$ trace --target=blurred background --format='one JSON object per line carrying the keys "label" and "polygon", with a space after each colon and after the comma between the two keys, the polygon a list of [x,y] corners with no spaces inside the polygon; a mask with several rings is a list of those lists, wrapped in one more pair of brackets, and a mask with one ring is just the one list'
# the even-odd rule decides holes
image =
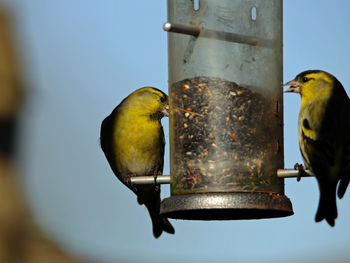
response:
{"label": "blurred background", "polygon": [[[166,19],[166,1],[62,0],[58,1],[34,0],[0,0],[0,127],[2,138],[8,138],[16,128],[15,154],[10,140],[1,140],[0,177],[0,262],[192,262],[240,262],[244,263],[267,262],[350,262],[350,192],[338,204],[339,216],[333,229],[324,222],[315,224],[314,219],[319,196],[315,178],[303,178],[300,183],[293,179],[285,179],[286,194],[292,201],[295,215],[286,218],[245,221],[193,221],[171,220],[176,230],[176,235],[163,234],[157,241],[153,238],[150,220],[145,207],[137,205],[135,195],[115,179],[99,146],[99,132],[101,122],[123,98],[137,88],[148,85],[167,91],[167,34],[161,28]],[[350,23],[348,17],[350,2],[345,0],[328,0],[311,1],[284,1],[284,78],[286,82],[305,69],[321,69],[332,72],[350,93],[349,55],[350,37]],[[299,95],[286,94],[284,103],[285,123],[285,167],[292,168],[296,162],[302,162],[298,147],[297,130],[297,118],[300,102]],[[169,175],[169,156],[167,148],[164,173]],[[169,186],[162,186],[162,197],[169,197]],[[168,139],[168,119],[163,119],[167,141]]]}

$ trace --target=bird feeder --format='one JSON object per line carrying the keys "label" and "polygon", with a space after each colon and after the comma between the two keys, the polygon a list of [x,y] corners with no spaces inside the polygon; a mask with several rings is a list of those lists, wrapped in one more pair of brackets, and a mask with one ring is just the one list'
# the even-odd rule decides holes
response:
{"label": "bird feeder", "polygon": [[283,144],[283,91],[281,87],[282,79],[282,0],[168,0],[168,22],[163,26],[168,33],[170,128],[170,168],[171,196],[163,200],[160,213],[170,218],[183,219],[215,220],[271,218],[293,215],[292,204],[284,194],[284,179],[277,177],[277,170],[284,167]]}

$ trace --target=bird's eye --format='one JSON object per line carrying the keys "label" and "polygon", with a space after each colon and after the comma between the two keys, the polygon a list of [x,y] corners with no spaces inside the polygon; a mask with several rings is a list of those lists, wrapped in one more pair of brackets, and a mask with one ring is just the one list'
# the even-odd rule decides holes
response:
{"label": "bird's eye", "polygon": [[306,81],[307,83],[310,79],[304,76],[302,79],[302,82],[306,83]]}
{"label": "bird's eye", "polygon": [[160,97],[160,100],[163,104],[165,102],[165,98],[164,97]]}

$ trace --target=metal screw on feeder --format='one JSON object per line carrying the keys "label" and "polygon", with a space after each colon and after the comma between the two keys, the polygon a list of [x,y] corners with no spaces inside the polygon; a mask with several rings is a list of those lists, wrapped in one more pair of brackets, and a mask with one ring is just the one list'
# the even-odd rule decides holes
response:
{"label": "metal screw on feeder", "polygon": [[277,177],[276,171],[284,166],[283,147],[283,96],[281,87],[282,79],[282,0],[261,0],[257,1],[229,0],[214,1],[210,0],[200,0],[199,8],[195,11],[193,1],[183,0],[168,0],[168,22],[163,26],[168,33],[170,121],[170,165],[171,197],[164,199],[161,208],[161,213],[169,218],[210,220],[233,219],[254,219],[286,216],[294,214],[289,200],[284,194],[284,179]]}

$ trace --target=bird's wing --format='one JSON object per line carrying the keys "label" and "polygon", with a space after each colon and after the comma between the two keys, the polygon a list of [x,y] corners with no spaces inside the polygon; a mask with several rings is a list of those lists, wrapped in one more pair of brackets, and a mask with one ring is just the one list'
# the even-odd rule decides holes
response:
{"label": "bird's wing", "polygon": [[111,136],[112,129],[111,124],[112,126],[111,119],[111,115],[109,115],[102,121],[100,133],[100,145],[102,149],[105,154],[108,152],[109,152],[109,142],[108,144],[109,139]]}
{"label": "bird's wing", "polygon": [[[334,124],[335,120],[327,110],[327,104],[325,105],[321,102],[315,102],[309,105],[301,113],[299,122],[300,136],[300,142],[302,145],[301,150],[304,160],[306,160],[316,174],[318,170],[323,172],[328,170],[330,166],[333,166],[335,162],[336,140],[337,131]],[[325,110],[322,112],[319,110]]]}
{"label": "bird's wing", "polygon": [[349,98],[346,98],[346,106],[343,114],[345,123],[344,124],[345,128],[344,129],[345,131],[343,136],[345,141],[344,146],[343,168],[339,185],[337,193],[339,198],[343,197],[349,184],[350,180],[350,118],[349,120],[350,112],[350,102]]}
{"label": "bird's wing", "polygon": [[345,146],[344,157],[344,165],[343,169],[341,173],[341,177],[337,193],[339,198],[343,198],[344,195],[346,191],[350,181],[350,143],[349,143]]}
{"label": "bird's wing", "polygon": [[103,120],[101,125],[100,136],[100,144],[103,151],[106,157],[106,158],[110,165],[115,175],[116,175],[118,178],[120,173],[117,168],[114,161],[116,156],[115,157],[116,152],[113,149],[113,128],[115,119],[115,115],[113,112]]}
{"label": "bird's wing", "polygon": [[163,172],[164,160],[165,143],[165,139],[163,127],[161,125],[160,136],[159,137],[160,141],[160,145],[162,146],[158,147],[161,149],[159,149],[160,153],[159,164],[159,170],[156,172],[161,173]]}

